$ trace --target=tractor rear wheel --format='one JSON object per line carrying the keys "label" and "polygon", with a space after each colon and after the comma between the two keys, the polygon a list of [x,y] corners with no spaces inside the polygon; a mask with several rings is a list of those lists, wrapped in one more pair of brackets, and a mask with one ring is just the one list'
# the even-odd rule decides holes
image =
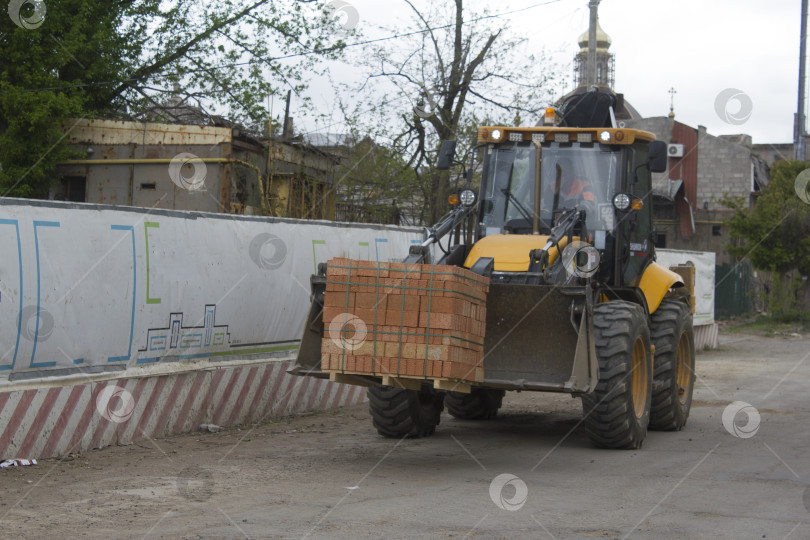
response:
{"label": "tractor rear wheel", "polygon": [[501,390],[483,389],[474,389],[468,394],[453,392],[447,392],[445,399],[448,412],[457,419],[468,420],[481,420],[494,418],[502,404],[505,391]]}
{"label": "tractor rear wheel", "polygon": [[666,298],[652,315],[650,328],[652,343],[655,347],[654,362],[654,379],[649,429],[664,430],[680,430],[686,423],[690,410],[694,385],[695,353],[691,310],[686,303]]}
{"label": "tractor rear wheel", "polygon": [[369,406],[374,426],[380,435],[391,438],[398,438],[409,437],[414,438],[432,435],[440,420],[441,413],[444,407],[444,394],[435,391],[431,388],[425,387],[420,391],[410,390],[378,385],[372,385],[368,390]]}
{"label": "tractor rear wheel", "polygon": [[649,421],[652,392],[652,361],[650,335],[645,312],[639,305],[623,301],[612,301],[594,305],[594,321],[595,341],[599,370],[599,380],[594,391],[582,396],[584,424],[591,440],[597,447],[631,449],[640,448],[646,436]]}

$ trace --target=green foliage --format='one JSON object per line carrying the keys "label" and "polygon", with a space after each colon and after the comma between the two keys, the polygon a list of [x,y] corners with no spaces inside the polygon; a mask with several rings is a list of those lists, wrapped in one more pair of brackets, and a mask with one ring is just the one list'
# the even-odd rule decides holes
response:
{"label": "green foliage", "polygon": [[795,185],[797,176],[808,167],[807,163],[796,161],[779,161],[771,168],[771,179],[753,209],[749,209],[742,199],[726,198],[722,203],[735,211],[735,215],[727,220],[734,243],[727,246],[728,252],[735,257],[750,259],[754,267],[771,273],[771,284],[765,288],[764,305],[777,323],[801,320],[805,317],[806,307],[803,299],[808,282],[802,278],[810,274],[810,205],[802,201],[797,194]]}
{"label": "green foliage", "polygon": [[[67,146],[70,125],[62,126],[68,119],[98,116],[132,118],[178,94],[187,102],[227,114],[229,118],[255,128],[266,122],[267,112],[261,107],[269,94],[282,94],[289,88],[300,91],[321,57],[335,57],[343,47],[336,21],[322,5],[308,0],[175,0],[169,3],[158,0],[125,0],[100,2],[93,0],[43,0],[47,10],[42,25],[29,29],[18,26],[5,12],[0,17],[0,179],[0,192],[5,196],[44,197],[56,162],[70,157]],[[35,0],[22,5],[23,17],[31,16]]]}
{"label": "green foliage", "polygon": [[344,211],[340,217],[345,221],[413,224],[424,219],[424,205],[414,206],[413,188],[415,180],[415,173],[398,154],[394,153],[391,149],[377,144],[369,136],[352,145],[336,172],[338,203]]}
{"label": "green foliage", "polygon": [[810,274],[810,206],[802,201],[796,193],[794,185],[796,178],[800,172],[808,167],[807,163],[796,161],[778,161],[771,170],[771,181],[758,199],[754,208],[750,210],[742,199],[725,198],[722,203],[735,211],[735,215],[727,220],[731,236],[738,244],[726,246],[730,254],[737,257],[749,257],[755,268],[783,273],[795,270],[804,275]]}
{"label": "green foliage", "polygon": [[772,287],[768,292],[766,299],[766,309],[772,316],[775,322],[784,323],[800,321],[810,321],[810,314],[806,313],[800,300],[802,289],[805,283],[801,278],[794,273],[784,275],[774,272],[772,278]]}
{"label": "green foliage", "polygon": [[[118,10],[110,7],[107,2],[92,2],[85,0],[64,0],[48,4],[44,23],[39,28],[29,29],[18,27],[9,16],[0,17],[0,55],[3,59],[0,75],[0,187],[3,195],[38,197],[46,193],[49,172],[57,161],[69,157],[64,132],[60,127],[59,119],[83,116],[88,108],[106,100],[107,88],[99,86],[82,86],[95,80],[106,81],[113,80],[123,66],[120,60],[122,45],[114,30],[120,20]],[[22,8],[31,9],[30,3]]]}
{"label": "green foliage", "polygon": [[729,333],[752,333],[769,337],[805,332],[810,329],[810,318],[806,315],[789,321],[770,315],[759,315],[753,320],[750,319],[732,322],[722,330]]}

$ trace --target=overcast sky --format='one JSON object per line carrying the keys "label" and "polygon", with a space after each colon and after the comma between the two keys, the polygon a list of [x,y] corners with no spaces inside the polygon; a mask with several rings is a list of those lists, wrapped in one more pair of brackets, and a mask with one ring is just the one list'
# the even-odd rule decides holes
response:
{"label": "overcast sky", "polygon": [[[793,136],[793,119],[797,105],[801,0],[602,0],[599,9],[601,27],[612,37],[611,51],[616,57],[616,89],[644,116],[660,116],[669,114],[670,87],[676,88],[675,101],[676,119],[691,126],[705,125],[713,135],[749,133],[756,143],[791,143]],[[543,49],[565,67],[564,75],[571,89],[572,60],[578,49],[577,38],[588,26],[588,0],[559,0],[553,3],[532,8],[506,17],[515,33],[529,38],[532,48]],[[387,34],[377,29],[377,25],[393,25],[408,19],[410,11],[403,0],[348,0],[359,16],[358,28],[372,38]],[[498,3],[467,0],[473,6],[489,5],[496,14],[536,6],[550,0],[514,0]],[[313,88],[312,96],[317,107],[326,107],[334,93],[322,82]],[[330,69],[334,78],[348,82],[359,75],[353,68],[344,64],[333,64]],[[716,112],[718,96],[735,94],[727,88],[742,92],[741,100],[733,100]],[[414,0],[415,5],[427,4],[430,0]],[[751,107],[749,117],[745,108],[748,100]]]}

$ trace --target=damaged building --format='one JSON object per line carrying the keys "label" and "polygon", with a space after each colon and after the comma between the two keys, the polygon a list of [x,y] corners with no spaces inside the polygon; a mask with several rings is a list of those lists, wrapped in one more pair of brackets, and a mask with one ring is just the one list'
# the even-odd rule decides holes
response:
{"label": "damaged building", "polygon": [[[222,213],[264,215],[308,219],[333,219],[335,211],[334,188],[337,158],[300,141],[261,138],[251,135],[239,126],[221,120],[212,125],[185,123],[140,122],[101,119],[83,119],[64,122],[69,144],[77,156],[58,165],[50,199],[105,204]],[[195,118],[180,118],[192,122]]]}

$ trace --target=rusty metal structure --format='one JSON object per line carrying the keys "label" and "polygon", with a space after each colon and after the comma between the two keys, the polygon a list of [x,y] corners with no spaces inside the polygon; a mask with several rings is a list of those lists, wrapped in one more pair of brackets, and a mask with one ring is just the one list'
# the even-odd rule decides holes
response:
{"label": "rusty metal structure", "polygon": [[335,219],[335,170],[339,161],[337,157],[304,143],[295,143],[270,140],[267,144],[268,157],[267,168],[269,172],[267,190],[268,208],[269,216],[284,217],[306,219]]}
{"label": "rusty metal structure", "polygon": [[307,219],[333,219],[335,214],[334,189],[336,158],[311,146],[289,141],[276,141],[253,137],[236,127],[208,126],[94,119],[66,121],[65,128],[70,146],[79,157],[59,164],[49,199],[143,207],[238,214],[266,215]]}

